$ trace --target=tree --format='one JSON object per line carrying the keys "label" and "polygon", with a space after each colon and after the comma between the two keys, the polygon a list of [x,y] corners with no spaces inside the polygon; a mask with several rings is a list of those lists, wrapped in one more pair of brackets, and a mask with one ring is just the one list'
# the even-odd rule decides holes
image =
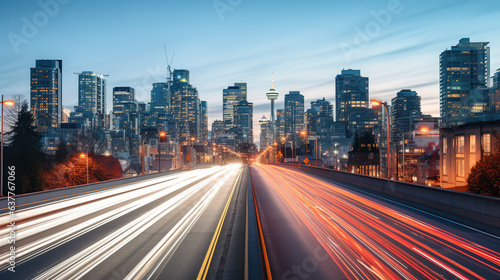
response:
{"label": "tree", "polygon": [[500,197],[500,136],[498,133],[494,133],[495,137],[497,141],[497,148],[495,153],[488,156],[484,156],[482,160],[477,163],[471,170],[469,177],[467,179],[468,192],[496,197]]}
{"label": "tree", "polygon": [[95,155],[99,155],[105,152],[107,145],[107,140],[104,133],[101,129],[95,128],[89,128],[91,129],[86,129],[79,135],[78,140],[78,146],[84,151],[91,156]]}
{"label": "tree", "polygon": [[[11,131],[6,134],[10,141],[5,150],[4,171],[5,175],[7,166],[15,166],[16,172],[16,185],[20,191],[19,193],[25,193],[43,190],[44,186],[43,173],[43,167],[44,155],[41,150],[41,134],[37,132],[34,124],[34,119],[32,115],[28,110],[28,104],[23,104]],[[4,179],[4,186],[6,185],[5,177]]]}

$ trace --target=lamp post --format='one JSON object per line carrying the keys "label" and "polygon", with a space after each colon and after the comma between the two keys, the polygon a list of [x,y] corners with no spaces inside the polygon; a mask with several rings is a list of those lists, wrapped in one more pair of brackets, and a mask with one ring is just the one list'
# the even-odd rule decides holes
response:
{"label": "lamp post", "polygon": [[160,131],[158,137],[158,157],[159,167],[158,171],[160,174],[161,170],[161,139],[164,137],[166,137],[166,132],[164,131]]}
{"label": "lamp post", "polygon": [[86,179],[88,185],[89,182],[89,171],[88,158],[88,154],[82,153],[80,155],[81,158],[86,158],[86,167],[87,165],[86,172]]}
{"label": "lamp post", "polygon": [[281,138],[282,142],[284,142],[284,163],[286,163],[286,142],[287,144],[286,139],[287,138],[283,137]]}
{"label": "lamp post", "polygon": [[302,131],[299,133],[303,136],[305,136],[305,153],[307,159],[307,141],[308,143],[307,138],[307,133],[306,131]]}
{"label": "lamp post", "polygon": [[189,153],[190,156],[189,167],[189,169],[192,165],[192,160],[193,162],[192,158],[191,151],[192,150],[195,139],[195,137],[191,137],[190,140],[190,145],[191,143]]}
{"label": "lamp post", "polygon": [[392,167],[391,163],[391,159],[392,157],[390,151],[390,121],[388,108],[386,103],[384,103],[378,100],[371,100],[370,102],[372,106],[373,107],[377,107],[381,105],[385,108],[387,120],[386,122],[387,124],[387,149],[388,165],[387,170],[388,168],[388,178],[390,178],[392,179],[391,167]]}
{"label": "lamp post", "polygon": [[3,107],[6,106],[11,106],[15,105],[14,101],[10,100],[4,100],[3,94],[1,102],[2,106],[1,113],[1,135],[0,158],[0,182],[1,180],[0,187],[0,194],[3,195],[3,168],[4,170],[3,161],[3,157],[4,155],[3,150],[4,142],[3,138],[4,132],[4,128],[3,123],[4,125],[4,120]]}

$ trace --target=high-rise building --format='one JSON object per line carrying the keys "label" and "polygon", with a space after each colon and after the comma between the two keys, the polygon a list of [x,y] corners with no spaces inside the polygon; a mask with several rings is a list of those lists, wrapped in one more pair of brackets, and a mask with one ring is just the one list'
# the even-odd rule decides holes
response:
{"label": "high-rise building", "polygon": [[260,149],[261,151],[267,148],[272,142],[272,129],[271,122],[264,116],[259,120],[260,130],[261,130],[260,135]]}
{"label": "high-rise building", "polygon": [[234,125],[237,130],[237,134],[236,139],[237,144],[249,143],[253,143],[253,103],[250,103],[245,100],[241,100],[234,108]]}
{"label": "high-rise building", "polygon": [[362,77],[359,70],[350,70],[342,70],[340,75],[336,75],[336,121],[346,123],[348,137],[354,136],[357,131],[361,129],[365,129],[371,127],[370,110],[368,107],[369,101],[369,79],[366,77]]}
{"label": "high-rise building", "polygon": [[470,42],[470,38],[462,38],[456,46],[452,46],[450,50],[443,51],[440,56],[440,112],[442,119],[442,125],[445,127],[464,124],[471,113],[481,113],[484,109],[484,100],[487,100],[488,91],[481,89],[485,89],[489,86],[490,64],[490,49],[487,42]]}
{"label": "high-rise building", "polygon": [[304,96],[298,91],[290,91],[289,94],[286,94],[284,99],[285,107],[285,134],[287,139],[297,141],[299,133],[303,130],[305,125],[304,122]]}
{"label": "high-rise building", "polygon": [[277,116],[276,123],[276,138],[278,141],[282,141],[282,138],[286,137],[285,132],[285,113],[284,109],[279,109],[277,110],[276,111],[276,118]]}
{"label": "high-rise building", "polygon": [[45,132],[51,128],[58,128],[62,120],[62,60],[55,60],[45,59],[43,60],[36,60],[36,66],[30,70],[31,76],[31,111],[34,117],[34,123],[38,131]]}
{"label": "high-rise building", "polygon": [[199,133],[199,105],[198,90],[189,83],[189,70],[174,70],[173,76],[174,78],[172,83],[170,92],[171,96],[171,106],[170,111],[175,121],[179,122],[179,141],[187,143],[191,137],[195,137],[198,141]]}
{"label": "high-rise building", "polygon": [[500,67],[494,74],[492,78],[493,82],[492,87],[495,89],[500,89]]}
{"label": "high-rise building", "polygon": [[241,100],[247,100],[247,83],[246,83],[240,82],[242,83],[234,83],[234,86],[236,86],[240,88],[241,92]]}
{"label": "high-rise building", "polygon": [[200,124],[199,137],[199,141],[202,143],[208,141],[208,114],[207,101],[201,101],[200,104]]}
{"label": "high-rise building", "polygon": [[135,133],[138,129],[139,124],[137,119],[138,104],[135,98],[135,92],[134,88],[128,87],[113,87],[113,125],[115,130],[124,130],[127,134],[131,133]]}
{"label": "high-rise building", "polygon": [[224,129],[224,133],[228,133],[228,131],[234,127],[234,107],[238,102],[242,100],[242,90],[240,86],[230,86],[226,89],[223,89],[223,113]]}
{"label": "high-rise building", "polygon": [[224,134],[224,121],[220,120],[214,120],[212,124],[211,137],[211,141],[216,142],[218,142],[219,138],[220,135]]}
{"label": "high-rise building", "polygon": [[422,114],[421,111],[421,97],[417,95],[417,93],[408,89],[404,89],[397,93],[397,96],[392,99],[391,106],[391,123],[392,141],[398,143],[403,140],[404,136],[415,129],[415,124],[420,118]]}
{"label": "high-rise building", "polygon": [[88,71],[83,71],[82,73],[78,73],[79,87],[79,97],[78,106],[75,107],[75,111],[70,118],[70,122],[75,123],[81,123],[85,126],[100,128],[104,128],[106,116],[106,108],[107,104],[106,91],[106,80],[103,75]]}
{"label": "high-rise building", "polygon": [[154,103],[159,103],[166,104],[168,109],[170,102],[170,94],[169,83],[165,82],[160,82],[158,83],[153,83],[153,87],[151,91],[151,102]]}
{"label": "high-rise building", "polygon": [[490,112],[495,113],[500,113],[500,69],[497,70],[497,71],[492,78],[493,78],[493,86],[489,91],[489,98]]}

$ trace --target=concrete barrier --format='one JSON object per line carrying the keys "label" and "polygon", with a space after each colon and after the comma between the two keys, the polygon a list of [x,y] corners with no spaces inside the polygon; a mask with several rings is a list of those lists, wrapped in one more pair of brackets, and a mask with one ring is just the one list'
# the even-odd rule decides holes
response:
{"label": "concrete barrier", "polygon": [[[44,201],[48,201],[57,198],[65,197],[84,193],[100,191],[101,190],[115,187],[143,180],[153,179],[159,177],[177,173],[183,171],[181,168],[180,170],[176,170],[149,174],[132,177],[117,179],[101,182],[58,189],[44,191],[17,195],[15,197],[15,202],[16,208],[21,205],[34,203]],[[0,209],[3,209],[7,207],[7,197],[2,197],[0,200]]]}
{"label": "concrete barrier", "polygon": [[[333,179],[342,182],[369,190],[404,201],[413,203],[422,206],[434,213],[447,217],[458,216],[482,223],[500,230],[500,198],[491,197],[469,193],[443,189],[373,177],[328,169],[306,166],[301,165],[300,170],[306,172],[325,176]],[[285,165],[294,168],[298,168],[298,166]]]}

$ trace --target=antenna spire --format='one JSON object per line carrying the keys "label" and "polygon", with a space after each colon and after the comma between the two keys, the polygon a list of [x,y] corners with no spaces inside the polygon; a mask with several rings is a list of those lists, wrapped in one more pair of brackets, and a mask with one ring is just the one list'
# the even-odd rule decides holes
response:
{"label": "antenna spire", "polygon": [[274,75],[272,71],[271,87],[273,90],[274,86]]}

